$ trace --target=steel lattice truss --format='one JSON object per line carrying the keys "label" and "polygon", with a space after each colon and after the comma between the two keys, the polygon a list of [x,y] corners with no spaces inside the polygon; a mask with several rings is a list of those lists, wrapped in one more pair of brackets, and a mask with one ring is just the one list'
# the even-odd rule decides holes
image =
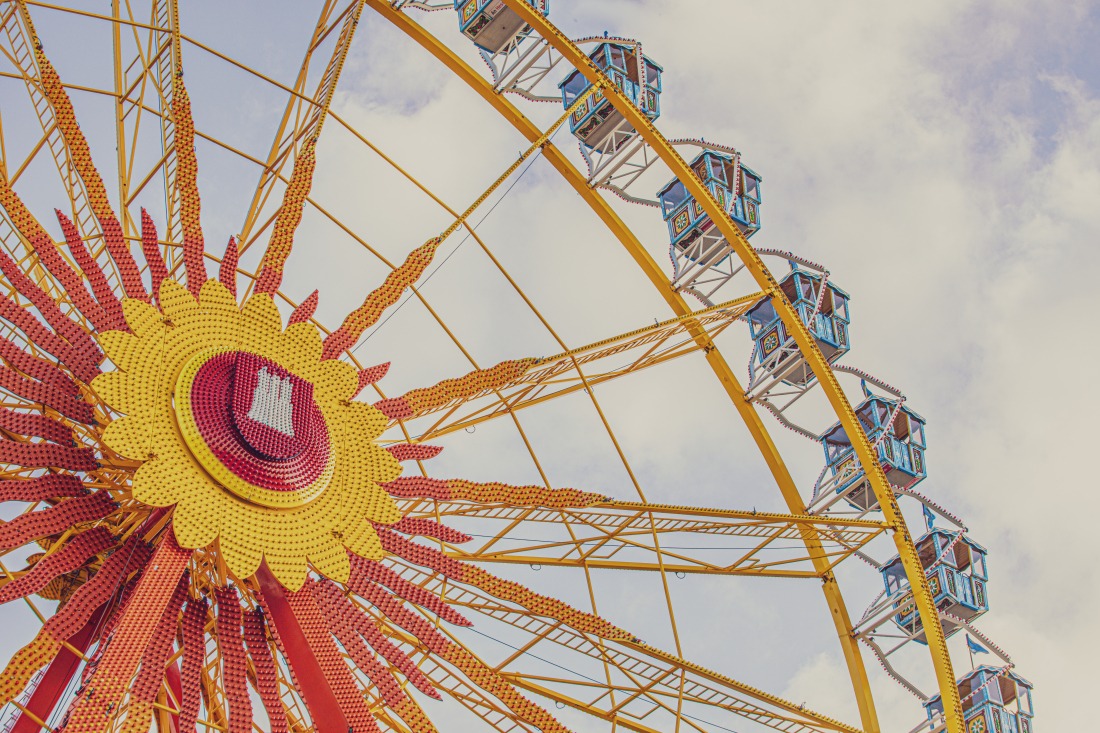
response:
{"label": "steel lattice truss", "polygon": [[[40,138],[18,154],[0,145],[0,501],[25,508],[0,527],[0,558],[33,549],[22,569],[0,562],[0,602],[26,601],[42,623],[0,676],[0,703],[12,712],[5,732],[118,730],[431,731],[446,727],[432,713],[431,699],[447,699],[498,731],[567,731],[553,711],[570,707],[619,731],[717,730],[846,731],[879,729],[858,642],[867,642],[884,661],[881,627],[901,603],[919,609],[937,680],[948,711],[936,724],[961,733],[961,708],[937,610],[891,487],[834,374],[770,272],[669,142],[582,52],[524,0],[504,0],[523,28],[497,55],[483,52],[492,74],[488,80],[411,18],[411,11],[453,8],[450,2],[323,1],[294,84],[287,86],[186,34],[174,0],[153,0],[140,8],[116,1],[110,14],[19,0],[0,1],[0,79],[8,90],[21,83],[40,126]],[[355,344],[408,293],[428,305],[417,286],[449,237],[468,234],[523,296],[469,220],[536,154],[551,162],[627,249],[672,308],[673,318],[580,347],[561,346],[555,356],[523,355],[393,397],[382,394],[388,365],[364,366],[355,359]],[[735,405],[780,488],[787,514],[627,501],[592,490],[440,478],[431,471],[433,440],[566,397],[587,395],[617,447],[597,399],[597,387],[682,358],[706,360]],[[651,574],[670,595],[668,576],[703,575],[812,580],[823,587],[856,691],[861,727],[839,721],[648,644],[625,628],[503,577],[506,567],[566,568]],[[530,144],[465,210],[451,209],[331,109],[362,13],[375,12],[412,37],[486,99]],[[715,343],[764,300],[772,302],[849,436],[880,504],[881,516],[810,513],[754,407]],[[633,203],[651,203],[629,189],[656,164],[667,165],[700,202],[755,283],[746,296],[693,310],[597,190],[608,190]],[[389,262],[313,195],[317,140],[334,124],[380,156],[446,210],[452,223],[396,263]],[[278,290],[306,207],[384,262],[389,273],[334,330],[313,319],[321,293],[294,304]],[[208,54],[287,97],[265,154],[248,153],[207,132],[191,114],[183,51]],[[213,254],[199,223],[198,140],[253,164],[259,178],[239,233]],[[34,19],[58,11],[112,28],[113,88],[68,84],[54,69]],[[897,548],[912,586],[906,595],[879,600],[857,625],[851,621],[833,571],[852,557],[875,564],[871,545],[878,539]],[[608,148],[583,151],[587,177],[550,139],[596,97],[607,98],[624,117]],[[79,92],[113,104],[119,207],[113,207],[95,161],[111,146],[86,141],[69,98]],[[566,65],[594,82],[551,124],[537,127],[504,96],[547,101],[543,85]],[[63,241],[19,197],[24,177],[51,160],[68,201],[57,213]],[[138,204],[162,190],[164,217],[150,215]],[[254,273],[238,266],[254,245],[263,254]],[[53,614],[39,609],[36,597],[59,602]],[[276,302],[294,311],[285,323]]]}

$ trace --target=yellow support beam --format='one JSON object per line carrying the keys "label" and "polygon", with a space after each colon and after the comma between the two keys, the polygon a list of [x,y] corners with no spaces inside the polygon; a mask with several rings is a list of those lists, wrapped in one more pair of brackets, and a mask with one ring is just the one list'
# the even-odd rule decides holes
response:
{"label": "yellow support beam", "polygon": [[[706,333],[708,343],[733,324],[765,295],[758,293],[729,301],[685,316],[680,316],[551,356],[534,359],[525,370],[506,382],[468,393],[455,393],[447,403],[427,405],[401,421],[422,441],[432,440],[526,408],[578,392],[706,348],[698,334]],[[430,425],[423,427],[410,423],[430,415],[438,415]]]}
{"label": "yellow support beam", "polygon": [[[715,224],[761,289],[771,292],[774,307],[816,376],[829,402],[852,441],[855,451],[876,495],[886,520],[893,527],[893,538],[909,580],[925,629],[939,688],[944,702],[949,733],[965,733],[960,699],[946,641],[926,575],[893,491],[878,460],[876,452],[816,341],[766,266],[740,230],[678,152],[643,113],[617,88],[605,85],[605,96],[635,129],[683,184]],[[523,0],[504,0],[505,4],[529,24],[574,67],[593,83],[606,83],[606,76],[587,55]]]}
{"label": "yellow support beam", "polygon": [[[258,229],[259,218],[281,176],[282,169],[306,140],[318,137],[323,126],[364,5],[364,0],[353,0],[338,11],[336,0],[326,0],[319,16],[292,92],[277,130],[266,162],[240,232],[239,246],[243,254],[270,223],[274,221],[274,216]],[[312,97],[303,96],[313,54],[339,25],[340,31],[324,72]]]}

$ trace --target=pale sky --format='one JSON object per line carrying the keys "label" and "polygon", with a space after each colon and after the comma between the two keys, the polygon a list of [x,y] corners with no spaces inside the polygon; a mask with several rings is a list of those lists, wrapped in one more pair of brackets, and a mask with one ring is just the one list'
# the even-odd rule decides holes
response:
{"label": "pale sky", "polygon": [[[1096,2],[934,0],[926,3],[605,0],[599,3],[553,0],[551,19],[572,37],[609,33],[638,39],[665,71],[660,128],[669,138],[696,137],[734,146],[764,179],[763,228],[752,244],[795,252],[826,265],[852,297],[852,352],[843,360],[898,386],[927,421],[929,478],[918,488],[961,517],[989,552],[991,611],[977,622],[1033,683],[1039,730],[1068,730],[1082,719],[1096,683],[1098,588],[1089,521],[1100,509],[1088,467],[1093,416],[1100,407],[1094,383],[1096,298],[1090,285],[1100,261],[1100,7]],[[367,9],[333,106],[337,113],[450,204],[461,211],[527,146],[483,101],[406,37]],[[672,316],[659,296],[615,240],[546,162],[537,158],[477,231],[568,346],[585,344]],[[782,499],[725,394],[701,358],[694,356],[598,388],[598,400],[646,497],[652,502],[782,511]],[[853,723],[858,719],[827,608],[814,582],[690,577],[670,582],[683,655],[737,678]],[[383,254],[397,261],[451,220],[331,120],[320,147],[313,196]],[[422,292],[479,364],[561,350],[473,241],[448,240],[436,262],[454,252]],[[636,501],[637,494],[588,397],[575,396],[519,414],[547,481]],[[181,8],[184,31],[289,85],[317,11],[291,4],[201,2]],[[285,99],[280,92],[187,44],[183,58],[198,128],[263,158]],[[331,328],[382,279],[385,267],[308,207],[284,285],[295,300],[321,289],[319,316]],[[422,306],[414,300],[373,331],[355,353],[366,362],[394,362],[381,387],[390,395],[466,372],[471,366]],[[543,482],[510,420],[447,437],[431,474],[523,483]],[[257,176],[251,165],[203,141],[198,147],[206,247],[218,255],[241,224]],[[673,648],[673,634],[658,578],[640,574],[593,573],[598,612],[657,646]],[[46,49],[66,82],[103,85],[111,66],[106,25],[34,10]],[[113,109],[103,99],[77,94],[73,101],[105,179],[114,180]],[[583,574],[518,566],[489,569],[590,610]],[[909,730],[924,716],[917,700],[886,678],[866,654],[885,730]],[[26,149],[34,130],[22,84],[0,78],[0,100],[8,157]],[[822,465],[821,448],[764,417],[806,497]],[[667,265],[667,231],[655,210],[614,202],[657,261]],[[851,614],[858,616],[882,586],[874,570],[851,561],[839,573]],[[1,607],[0,662],[30,638],[34,618],[24,606]],[[18,189],[43,221],[63,200],[41,165]],[[414,16],[484,71],[446,12]],[[742,376],[751,344],[740,326],[719,345]],[[527,115],[547,125],[562,108],[516,101]],[[565,710],[551,711],[580,732],[610,729]],[[957,672],[970,667],[960,634],[950,644]],[[473,634],[469,642],[494,658],[511,651]],[[912,658],[913,675],[930,689],[927,656]],[[806,418],[817,432],[836,419],[821,409]],[[579,162],[567,129],[553,140]],[[920,510],[909,504],[906,516],[920,533]],[[456,717],[452,731],[480,729]],[[146,203],[162,223],[153,195]],[[256,249],[241,264],[254,267]]]}

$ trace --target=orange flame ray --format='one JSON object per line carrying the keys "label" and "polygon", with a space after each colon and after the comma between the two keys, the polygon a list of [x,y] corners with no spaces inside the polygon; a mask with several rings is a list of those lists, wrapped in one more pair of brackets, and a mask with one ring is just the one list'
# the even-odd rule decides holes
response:
{"label": "orange flame ray", "polygon": [[0,463],[30,468],[59,469],[73,471],[91,471],[98,467],[92,448],[48,443],[32,443],[0,438]]}
{"label": "orange flame ray", "polygon": [[26,352],[7,337],[2,337],[0,341],[0,357],[15,369],[32,378],[55,388],[65,395],[76,398],[80,395],[80,390],[72,379],[55,364]]}
{"label": "orange flame ray", "polygon": [[201,202],[197,184],[197,162],[194,146],[195,131],[190,102],[181,73],[177,73],[173,80],[172,116],[175,127],[175,149],[177,161],[176,181],[179,194],[183,242],[184,267],[188,288],[196,299],[207,277],[204,259],[204,240],[201,224]]}
{"label": "orange flame ray", "polygon": [[186,598],[190,580],[189,574],[185,570],[157,625],[150,642],[141,657],[141,666],[131,688],[131,696],[126,718],[121,729],[121,733],[146,733],[154,710],[153,706],[163,681],[164,671],[176,634],[180,610]]}
{"label": "orange flame ray", "polygon": [[215,589],[217,604],[216,629],[219,649],[222,660],[222,679],[229,710],[229,720],[228,733],[247,733],[251,732],[252,709],[247,687],[246,653],[243,645],[241,609],[237,592],[231,588],[221,587]]}
{"label": "orange flame ray", "polygon": [[492,367],[473,371],[461,377],[444,380],[431,387],[414,389],[403,396],[380,401],[373,405],[393,420],[403,420],[416,417],[455,402],[463,402],[512,384],[540,362],[535,358],[504,361]]}
{"label": "orange flame ray", "polygon": [[46,474],[38,477],[26,479],[10,479],[0,480],[0,501],[37,502],[63,498],[84,496],[89,493],[79,477],[71,474]]}
{"label": "orange flame ray", "polygon": [[383,284],[369,294],[360,307],[347,316],[340,327],[326,338],[324,344],[323,359],[335,359],[341,352],[351,347],[368,328],[378,321],[384,311],[397,302],[402,292],[417,281],[431,262],[442,240],[435,238],[422,245],[409,254],[404,263],[389,274]]}
{"label": "orange flame ray", "polygon": [[315,140],[309,139],[305,143],[295,160],[290,180],[287,187],[282,204],[278,212],[272,236],[267,248],[261,260],[255,292],[271,294],[278,290],[282,280],[284,265],[292,250],[295,231],[301,222],[305,201],[311,190],[313,173],[316,165]]}
{"label": "orange flame ray", "polygon": [[118,218],[110,204],[103,181],[94,165],[87,141],[78,124],[71,102],[58,75],[39,46],[35,54],[41,77],[42,89],[54,111],[56,123],[69,149],[71,162],[83,182],[88,195],[88,201],[103,230],[105,244],[118,269],[123,288],[128,297],[148,300],[149,296],[144,289],[136,262],[124,237]]}
{"label": "orange flame ray", "polygon": [[179,547],[171,533],[166,533],[138,580],[133,594],[122,610],[113,642],[107,645],[89,683],[96,695],[79,698],[64,728],[71,733],[97,733],[103,730],[104,710],[118,709],[127,694],[133,677],[166,610],[176,593],[192,552]]}
{"label": "orange flame ray", "polygon": [[257,610],[243,612],[243,637],[255,672],[256,682],[255,686],[269,719],[269,733],[288,733],[286,713],[281,702],[273,656],[265,634],[265,625],[262,612]]}
{"label": "orange flame ray", "polygon": [[72,430],[61,422],[47,415],[41,414],[18,412],[9,408],[0,408],[0,430],[27,437],[38,437],[54,443],[68,445],[72,443]]}
{"label": "orange flame ray", "polygon": [[53,506],[34,512],[23,514],[0,526],[0,549],[12,549],[47,536],[58,533],[77,525],[95,521],[106,517],[117,508],[106,491],[100,491],[92,494],[65,499]]}
{"label": "orange flame ray", "polygon": [[535,506],[553,508],[580,508],[593,506],[605,502],[608,497],[592,492],[585,492],[571,488],[550,489],[536,485],[514,486],[497,482],[478,483],[462,479],[440,479],[421,476],[402,476],[384,485],[387,491],[395,497],[410,499],[424,498],[445,501],[467,501],[481,503],[505,503],[523,506]]}
{"label": "orange flame ray", "polygon": [[14,370],[0,365],[0,386],[15,396],[27,400],[29,406],[48,406],[70,419],[89,424],[94,420],[91,405],[82,401],[72,393],[53,383],[38,382],[24,377]]}
{"label": "orange flame ray", "polygon": [[181,671],[181,695],[178,730],[183,731],[195,730],[201,701],[201,677],[206,655],[205,633],[208,605],[204,598],[192,599],[188,601],[182,616],[181,629],[181,644],[183,655]]}

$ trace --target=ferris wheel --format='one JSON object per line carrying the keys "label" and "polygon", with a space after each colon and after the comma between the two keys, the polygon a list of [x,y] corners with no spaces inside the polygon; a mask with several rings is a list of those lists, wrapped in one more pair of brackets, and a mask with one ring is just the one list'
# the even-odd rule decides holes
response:
{"label": "ferris wheel", "polygon": [[[889,728],[873,691],[886,681],[911,698],[909,731],[1032,732],[1031,684],[975,622],[989,609],[987,553],[962,520],[917,487],[927,477],[925,421],[896,386],[851,365],[851,298],[825,267],[792,251],[763,247],[763,178],[735,146],[696,138],[668,139],[660,132],[665,70],[641,41],[604,32],[572,40],[554,26],[548,0],[325,0],[312,28],[298,28],[306,49],[292,84],[283,85],[232,47],[215,48],[188,34],[175,0],[112,4],[111,12],[9,0],[0,3],[0,126],[0,335],[0,613],[6,632],[0,695],[2,733],[41,731],[503,731],[877,731]],[[357,31],[367,15],[389,26],[469,88],[525,146],[453,209],[333,107]],[[549,164],[666,308],[662,317],[639,316],[626,328],[578,343],[561,338],[506,263],[522,258],[479,226],[538,158]],[[674,361],[704,368],[775,483],[771,506],[684,505],[641,483],[601,398],[670,369]],[[673,607],[691,602],[675,583],[685,577],[821,586],[825,602],[767,610],[793,618],[828,619],[841,647],[855,719],[836,719],[832,700],[790,700],[758,682],[685,653]],[[391,261],[322,197],[324,133],[335,128],[384,164],[443,211],[444,225]],[[479,363],[423,288],[465,241],[473,242],[552,348]],[[634,494],[552,482],[542,467],[527,418],[571,401],[594,415]],[[263,114],[279,121],[273,139],[247,144],[207,132],[189,65],[198,56],[282,99]],[[406,302],[416,302],[465,360],[464,368],[405,389],[378,346],[417,339],[383,329]],[[342,265],[299,237],[307,215],[378,260],[385,274],[353,294],[356,305],[326,326],[319,314]],[[204,150],[215,148],[247,165],[254,184],[233,237],[202,222]],[[109,37],[110,75],[96,83],[69,81],[52,55],[86,25]],[[466,463],[444,458],[476,451],[473,434],[502,426],[538,470],[532,483],[512,482],[500,450]],[[799,477],[772,430],[776,426],[820,455],[817,476]],[[73,108],[82,96],[110,105],[112,136]],[[657,594],[600,606],[601,589],[644,583]],[[285,284],[324,270],[310,296],[295,301]],[[656,616],[672,646],[639,635]],[[44,191],[61,192],[54,213],[37,208]],[[32,135],[12,133],[18,118],[37,124]]]}

